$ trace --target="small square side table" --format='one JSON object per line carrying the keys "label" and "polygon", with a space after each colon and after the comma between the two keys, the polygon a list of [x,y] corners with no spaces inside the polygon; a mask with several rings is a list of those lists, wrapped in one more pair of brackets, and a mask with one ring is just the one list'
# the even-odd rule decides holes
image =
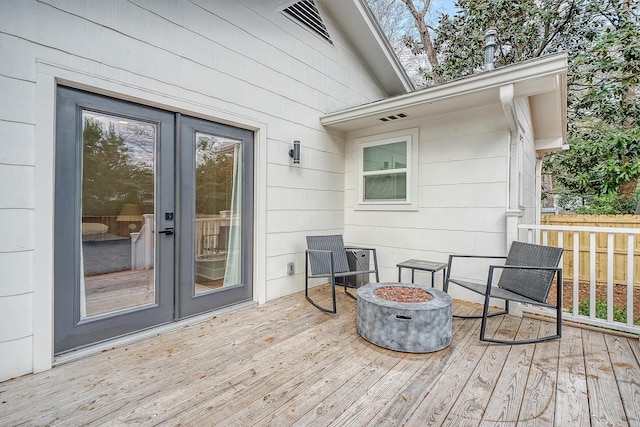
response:
{"label": "small square side table", "polygon": [[411,269],[411,283],[414,284],[415,270],[431,272],[431,286],[434,287],[434,274],[438,271],[443,270],[443,290],[445,285],[446,275],[447,263],[442,263],[431,261],[411,259],[397,264],[398,270],[398,282],[402,282],[401,278],[402,268]]}

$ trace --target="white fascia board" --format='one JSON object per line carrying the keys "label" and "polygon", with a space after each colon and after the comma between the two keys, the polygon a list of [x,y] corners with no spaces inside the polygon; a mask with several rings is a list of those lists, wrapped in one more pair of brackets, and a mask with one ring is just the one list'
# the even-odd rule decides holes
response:
{"label": "white fascia board", "polygon": [[404,68],[395,54],[382,30],[363,0],[316,0],[325,10],[329,12],[333,20],[340,28],[356,49],[363,60],[388,96],[394,96],[412,91],[414,87]]}
{"label": "white fascia board", "polygon": [[[567,62],[567,56],[565,52],[531,60],[466,77],[399,96],[328,114],[320,118],[324,126],[345,130],[353,130],[353,122],[361,119],[382,116],[422,105],[433,104],[456,97],[468,97],[478,104],[487,100],[499,101],[499,90],[503,85],[514,84],[514,97],[527,96],[541,92],[558,91],[558,98],[563,98],[566,102],[566,83],[562,84],[555,78],[549,79],[550,76],[561,76],[561,80],[566,82]],[[542,84],[534,90],[536,86],[532,80],[537,80]]]}
{"label": "white fascia board", "polygon": [[[413,91],[415,89],[407,73],[393,49],[378,22],[367,5],[364,4],[364,0],[354,0],[354,4],[360,13],[379,47],[382,51],[386,60],[395,72],[394,74],[398,76],[404,88],[404,93]],[[382,79],[386,79],[389,74],[381,70],[376,74],[380,74]],[[373,71],[376,73],[379,67],[375,67]],[[368,48],[365,52],[369,52]]]}
{"label": "white fascia board", "polygon": [[537,138],[534,142],[536,152],[541,153],[546,153],[550,152],[563,150],[563,138],[549,138],[548,139],[544,139],[538,140]]}

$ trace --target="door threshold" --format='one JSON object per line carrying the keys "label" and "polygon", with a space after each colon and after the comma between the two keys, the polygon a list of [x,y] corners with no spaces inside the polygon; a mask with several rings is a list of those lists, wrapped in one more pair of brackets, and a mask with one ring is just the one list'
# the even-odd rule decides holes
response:
{"label": "door threshold", "polygon": [[186,318],[178,321],[160,325],[155,327],[105,341],[89,346],[70,351],[54,356],[52,366],[56,366],[106,351],[129,344],[163,333],[211,319],[213,317],[245,309],[257,305],[256,301],[250,300]]}

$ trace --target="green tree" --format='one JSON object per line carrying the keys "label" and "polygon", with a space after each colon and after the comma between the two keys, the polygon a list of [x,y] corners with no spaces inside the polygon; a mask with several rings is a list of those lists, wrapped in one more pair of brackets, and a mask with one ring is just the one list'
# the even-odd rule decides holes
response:
{"label": "green tree", "polygon": [[594,31],[588,45],[574,55],[570,64],[569,109],[569,137],[570,149],[565,152],[552,154],[546,159],[545,170],[552,173],[561,191],[579,196],[585,203],[581,210],[587,213],[640,213],[640,200],[637,193],[637,186],[640,175],[640,106],[638,102],[638,84],[640,77],[640,34],[638,22],[638,9],[634,13],[627,0],[602,0],[587,3],[584,14],[589,17]]}
{"label": "green tree", "polygon": [[439,21],[437,36],[433,44],[441,59],[432,72],[446,80],[474,74],[481,71],[484,64],[484,34],[487,29],[494,27],[497,31],[497,48],[494,61],[495,68],[563,50],[575,50],[576,45],[581,45],[584,39],[590,37],[591,26],[587,20],[579,19],[583,16],[584,4],[580,1],[550,0],[531,1],[527,0],[460,0],[456,2],[459,12],[452,16],[443,15]]}
{"label": "green tree", "polygon": [[[147,165],[133,162],[131,153],[123,136],[117,134],[112,123],[107,130],[103,129],[100,121],[90,118],[85,118],[83,131],[82,182],[82,207],[83,215],[117,215],[124,203],[131,202],[144,205],[153,203],[153,169]],[[150,207],[143,206],[143,211],[151,213]]]}
{"label": "green tree", "polygon": [[[436,60],[430,70],[423,70],[425,83],[435,83],[482,72],[484,59],[484,32],[489,28],[497,28],[498,46],[494,60],[495,68],[565,50],[569,57],[568,105],[570,150],[550,155],[545,162],[545,171],[553,176],[554,187],[597,208],[603,203],[613,203],[607,209],[623,212],[633,211],[640,168],[638,164],[638,79],[640,75],[640,54],[638,16],[640,9],[631,7],[631,0],[460,0],[456,2],[457,12],[452,16],[442,13],[436,27],[419,22],[430,2],[425,0],[402,0],[407,7],[407,14],[414,17],[418,33],[426,27],[431,31]],[[428,43],[408,34],[403,40],[418,55],[428,50]],[[640,202],[635,209],[640,215]]]}
{"label": "green tree", "polygon": [[234,152],[233,147],[219,148],[216,137],[199,136],[197,140],[197,157],[195,177],[196,195],[196,212],[199,214],[217,214],[221,211],[230,210],[233,184],[233,174]]}

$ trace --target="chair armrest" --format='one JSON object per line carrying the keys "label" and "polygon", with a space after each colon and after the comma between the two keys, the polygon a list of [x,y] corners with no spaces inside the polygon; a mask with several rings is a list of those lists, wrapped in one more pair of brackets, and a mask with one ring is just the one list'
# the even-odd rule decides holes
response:
{"label": "chair armrest", "polygon": [[493,279],[494,270],[498,269],[505,270],[511,269],[512,270],[535,270],[552,271],[558,274],[558,281],[560,282],[562,279],[562,272],[563,268],[561,266],[555,267],[533,266],[502,265],[490,265],[486,288],[486,295],[489,296],[491,291]]}
{"label": "chair armrest", "polygon": [[376,282],[379,282],[379,274],[376,248],[360,247],[353,247],[349,246],[351,247],[345,247],[346,252],[347,251],[355,251],[359,250],[368,251],[372,254],[373,258],[374,268],[371,272],[375,272],[376,280]]}
{"label": "chair armrest", "polygon": [[506,256],[494,256],[476,255],[456,254],[450,254],[448,259],[457,258],[474,258],[495,259],[505,259],[508,257]]}
{"label": "chair armrest", "polygon": [[356,250],[362,250],[373,251],[377,250],[375,248],[361,247],[345,247],[345,250],[351,251]]}
{"label": "chair armrest", "polygon": [[506,259],[508,256],[493,256],[477,255],[455,254],[450,254],[447,267],[447,272],[446,281],[448,281],[450,277],[454,258],[480,259]]}
{"label": "chair armrest", "polygon": [[532,266],[528,266],[506,265],[492,265],[491,264],[490,269],[500,268],[498,269],[508,269],[531,270],[541,270],[554,271],[558,271],[562,270],[562,267],[554,267]]}

